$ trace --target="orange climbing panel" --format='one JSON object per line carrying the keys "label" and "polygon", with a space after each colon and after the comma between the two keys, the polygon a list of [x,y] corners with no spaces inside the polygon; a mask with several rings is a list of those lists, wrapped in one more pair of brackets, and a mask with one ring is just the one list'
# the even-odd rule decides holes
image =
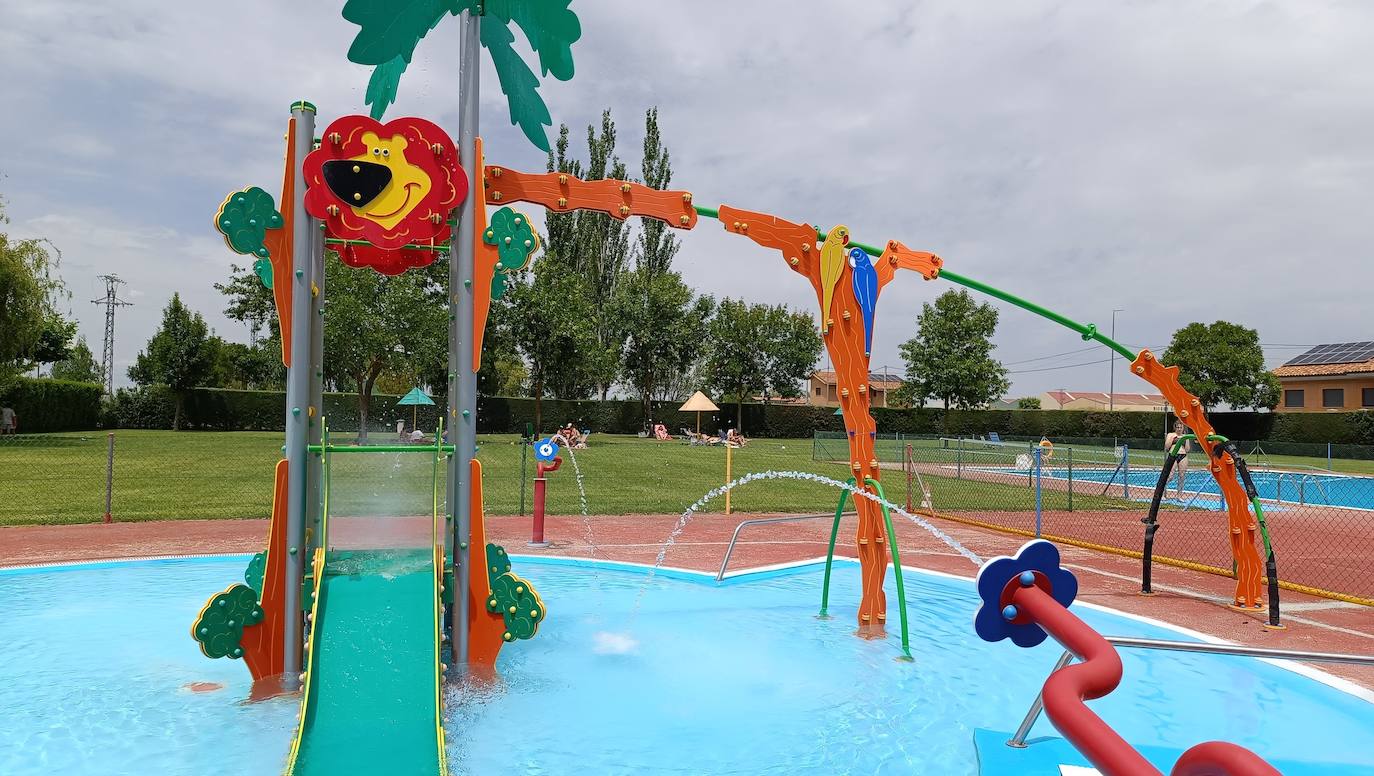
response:
{"label": "orange climbing panel", "polygon": [[504,642],[503,635],[506,629],[502,615],[488,611],[486,603],[491,594],[491,589],[486,560],[486,544],[483,505],[481,462],[475,459],[471,461],[471,531],[469,541],[470,558],[476,558],[481,562],[469,562],[468,609],[467,633],[469,662],[473,666],[483,667],[490,670],[494,665]]}
{"label": "orange climbing panel", "polygon": [[944,261],[933,253],[911,250],[901,243],[894,240],[887,243],[880,259],[875,261],[875,268],[877,272],[880,287],[887,284],[893,277],[897,269],[906,269],[918,272],[928,281],[937,277]]}
{"label": "orange climbing panel", "polygon": [[[289,122],[286,142],[285,163],[281,195],[277,203],[283,220],[280,228],[266,230],[263,243],[269,252],[269,260],[272,268],[273,296],[279,320],[279,331],[290,332],[292,319],[291,273],[293,261],[293,242],[295,174],[299,160],[295,160],[296,121],[293,117]],[[285,366],[291,367],[291,336],[282,336],[282,361]]]}
{"label": "orange climbing panel", "polygon": [[1208,458],[1210,472],[1218,484],[1227,508],[1230,543],[1236,566],[1236,587],[1232,608],[1253,612],[1263,606],[1261,599],[1263,564],[1256,544],[1258,525],[1245,492],[1238,481],[1235,462],[1228,453],[1216,454],[1216,444],[1208,439],[1215,432],[1207,418],[1199,400],[1182,386],[1178,378],[1179,367],[1162,365],[1149,349],[1141,351],[1132,364],[1132,371],[1159,389],[1176,411],[1178,418],[1192,431]]}
{"label": "orange climbing panel", "polygon": [[260,603],[264,616],[259,623],[244,627],[240,645],[243,650],[243,658],[255,682],[284,673],[285,659],[284,632],[287,614],[285,610],[284,567],[287,560],[287,504],[288,460],[282,459],[276,464],[274,494],[267,546],[267,552]]}
{"label": "orange climbing panel", "polygon": [[[727,231],[745,236],[762,246],[779,250],[788,267],[810,281],[829,326],[825,327],[824,342],[836,372],[843,417],[849,439],[851,475],[862,485],[868,477],[879,482],[881,474],[874,452],[876,425],[870,413],[869,359],[865,352],[865,326],[852,279],[852,267],[837,253],[848,233],[842,226],[831,230],[829,240],[838,240],[822,259],[823,245],[817,245],[817,230],[810,225],[793,223],[771,215],[721,205],[718,216]],[[856,544],[861,567],[862,593],[857,619],[862,633],[880,633],[886,620],[886,602],[883,587],[887,564],[886,542],[880,505],[859,497],[855,501],[859,517]]]}
{"label": "orange climbing panel", "polygon": [[692,204],[692,195],[685,191],[655,189],[642,184],[611,179],[585,181],[565,173],[527,173],[494,165],[483,167],[483,176],[487,178],[485,201],[489,204],[502,205],[520,201],[541,204],[555,212],[567,212],[581,209],[598,211],[620,220],[633,216],[646,216],[659,219],[676,228],[691,229],[696,225],[698,216]]}
{"label": "orange climbing panel", "polygon": [[[472,369],[474,373],[480,371],[485,329],[491,302],[491,282],[499,257],[497,246],[485,244],[483,237],[488,225],[485,208],[487,179],[485,174],[474,176],[473,207],[474,216],[473,241],[474,269],[473,292],[473,350]],[[479,136],[475,141],[475,163],[478,169],[484,169],[483,144]]]}

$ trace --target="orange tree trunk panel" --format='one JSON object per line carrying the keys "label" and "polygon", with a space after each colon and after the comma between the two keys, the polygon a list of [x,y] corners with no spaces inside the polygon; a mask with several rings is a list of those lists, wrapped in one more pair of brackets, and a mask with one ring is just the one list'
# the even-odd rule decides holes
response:
{"label": "orange tree trunk panel", "polygon": [[1244,490],[1238,482],[1235,461],[1225,452],[1219,458],[1215,453],[1216,444],[1207,438],[1215,432],[1207,418],[1199,400],[1185,389],[1178,380],[1178,367],[1161,365],[1149,350],[1142,350],[1132,364],[1132,371],[1158,388],[1176,409],[1176,414],[1194,434],[1208,458],[1210,472],[1220,488],[1228,514],[1228,532],[1236,568],[1236,587],[1233,606],[1252,610],[1261,606],[1263,564],[1256,546],[1257,523]]}

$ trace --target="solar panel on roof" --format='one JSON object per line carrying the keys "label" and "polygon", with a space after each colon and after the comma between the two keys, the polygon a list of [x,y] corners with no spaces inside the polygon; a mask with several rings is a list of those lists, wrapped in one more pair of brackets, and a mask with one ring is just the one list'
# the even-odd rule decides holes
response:
{"label": "solar panel on roof", "polygon": [[1285,363],[1288,366],[1358,363],[1374,359],[1374,341],[1366,341],[1351,343],[1331,343],[1316,346]]}

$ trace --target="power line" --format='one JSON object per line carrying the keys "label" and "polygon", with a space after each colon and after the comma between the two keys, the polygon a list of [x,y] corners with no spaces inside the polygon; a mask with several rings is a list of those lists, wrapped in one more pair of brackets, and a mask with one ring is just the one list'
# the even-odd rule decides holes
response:
{"label": "power line", "polygon": [[1040,361],[1065,356],[1072,355],[1098,349],[1106,346],[1100,345],[1094,345],[1080,349],[1049,355],[1009,362],[1003,362],[1004,366]]}
{"label": "power line", "polygon": [[106,290],[105,297],[98,299],[91,300],[94,304],[106,307],[106,314],[102,360],[101,366],[102,378],[106,394],[112,395],[113,371],[114,323],[116,307],[133,305],[117,298],[117,287],[125,283],[118,276],[110,274],[98,276],[105,282]]}
{"label": "power line", "polygon": [[1006,373],[1010,375],[1022,375],[1031,374],[1031,372],[1051,372],[1057,369],[1071,369],[1075,367],[1090,367],[1095,364],[1105,364],[1113,358],[1101,358],[1101,360],[1095,361],[1082,361],[1078,364],[1064,364],[1057,367],[1042,367],[1038,369],[1016,369]]}

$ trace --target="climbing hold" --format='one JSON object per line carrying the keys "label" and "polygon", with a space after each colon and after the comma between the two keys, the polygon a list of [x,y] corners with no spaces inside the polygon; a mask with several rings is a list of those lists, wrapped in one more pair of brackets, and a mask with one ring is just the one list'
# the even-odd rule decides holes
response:
{"label": "climbing hold", "polygon": [[1029,587],[1035,585],[1035,575],[1033,571],[1028,570],[1021,573],[1019,578],[1020,584],[1024,587]]}
{"label": "climbing hold", "polygon": [[1002,609],[1002,614],[1003,618],[1009,621],[1015,620],[1018,615],[1018,609],[1013,605],[1009,604]]}

